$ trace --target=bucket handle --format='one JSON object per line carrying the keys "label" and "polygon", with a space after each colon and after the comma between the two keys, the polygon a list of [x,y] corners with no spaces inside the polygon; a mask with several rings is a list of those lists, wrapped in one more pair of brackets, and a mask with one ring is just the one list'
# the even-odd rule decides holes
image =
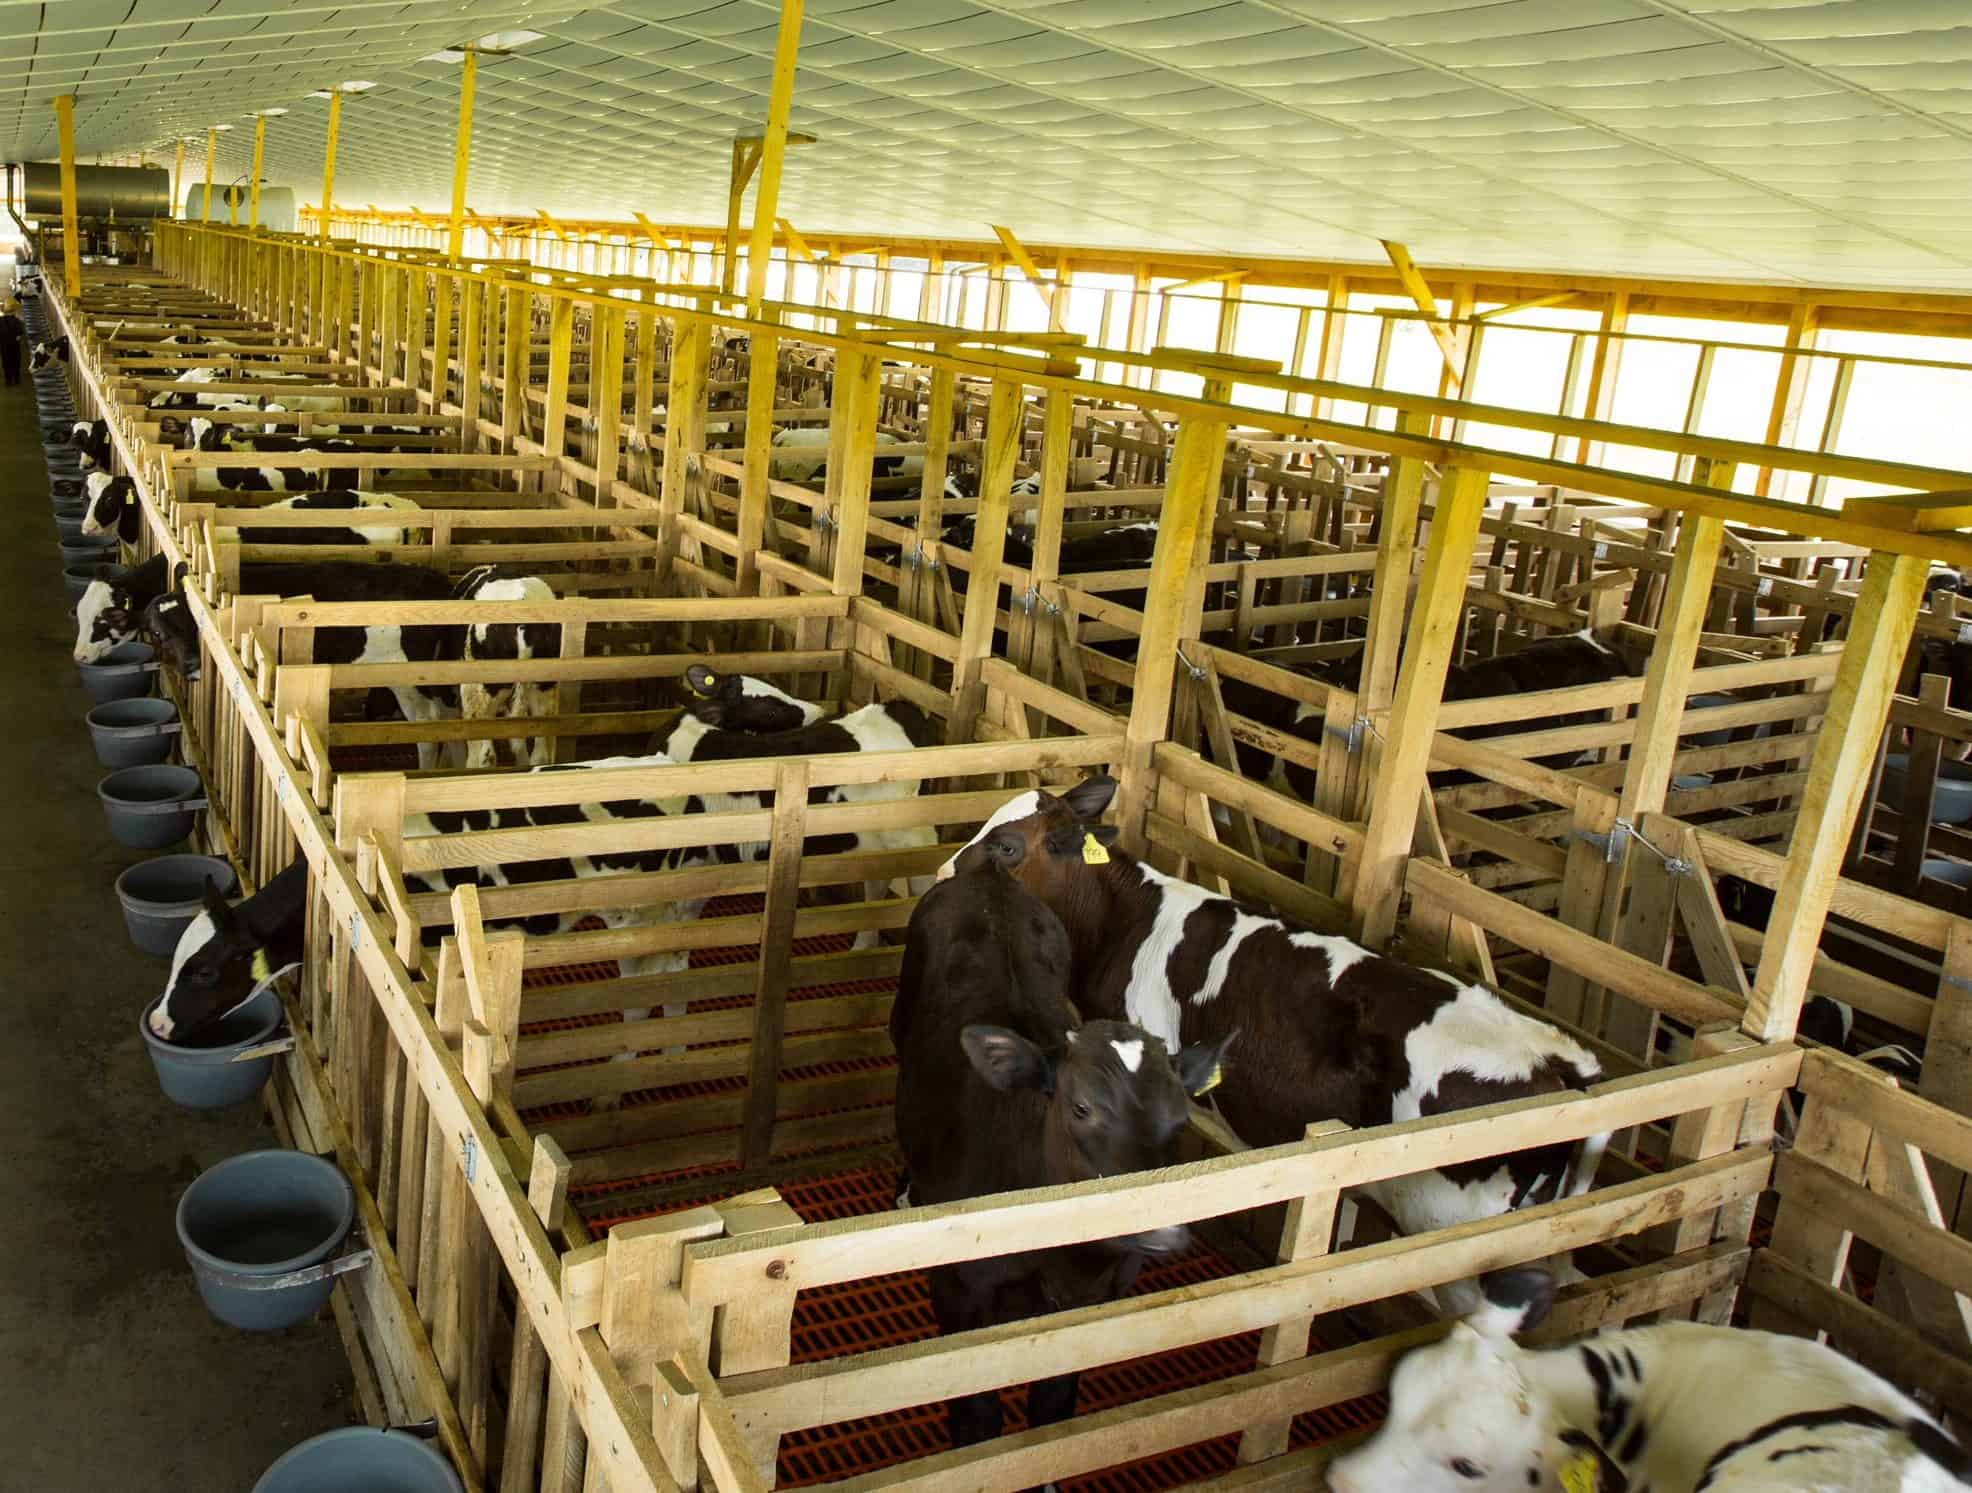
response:
{"label": "bucket handle", "polygon": [[228,1060],[232,1063],[246,1062],[293,1052],[296,1045],[295,1033],[284,1027],[271,1035],[266,1041],[241,1050]]}
{"label": "bucket handle", "polygon": [[316,1284],[368,1267],[374,1261],[374,1252],[368,1248],[358,1248],[328,1261],[279,1275],[253,1274],[233,1271],[201,1262],[201,1272],[215,1283],[229,1288],[253,1292],[272,1291]]}
{"label": "bucket handle", "polygon": [[202,797],[194,799],[174,800],[159,802],[135,802],[119,801],[116,806],[119,811],[143,815],[153,815],[207,810],[210,806],[208,798]]}

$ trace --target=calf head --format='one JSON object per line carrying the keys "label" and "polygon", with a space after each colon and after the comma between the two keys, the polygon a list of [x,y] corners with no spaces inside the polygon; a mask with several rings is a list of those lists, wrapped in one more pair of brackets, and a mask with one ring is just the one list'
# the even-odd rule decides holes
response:
{"label": "calf head", "polygon": [[984,864],[1002,868],[1030,893],[1055,909],[1074,896],[1078,884],[1109,859],[1108,848],[1117,840],[1118,830],[1096,822],[1107,808],[1119,785],[1113,778],[1096,775],[1060,796],[1033,789],[1004,803],[965,847],[937,872],[940,880]]}
{"label": "calf head", "polygon": [[84,536],[100,535],[114,531],[124,543],[135,543],[141,532],[141,513],[132,478],[95,471],[85,479],[85,489],[90,501],[80,528]]}
{"label": "calf head", "polygon": [[77,664],[95,663],[106,656],[111,649],[136,637],[138,629],[135,594],[126,582],[106,576],[92,581],[77,604],[78,631],[72,657]]}
{"label": "calf head", "polygon": [[166,1040],[182,1042],[203,1031],[247,1001],[270,973],[268,953],[259,935],[207,878],[203,894],[204,911],[188,925],[177,946],[165,993],[148,1017],[152,1032]]}
{"label": "calf head", "polygon": [[144,629],[155,641],[163,660],[187,682],[197,682],[201,675],[202,653],[195,619],[186,602],[182,586],[187,567],[181,561],[172,587],[150,603],[142,618]]}
{"label": "calf head", "polygon": [[1555,1283],[1548,1271],[1532,1268],[1502,1271],[1481,1280],[1486,1306],[1455,1324],[1443,1339],[1403,1356],[1391,1377],[1386,1423],[1367,1443],[1335,1462],[1328,1471],[1329,1487],[1337,1493],[1532,1493],[1599,1484],[1597,1479],[1565,1480],[1584,1457],[1603,1465],[1595,1445],[1563,1422],[1554,1399],[1533,1386],[1523,1366],[1533,1353],[1513,1342],[1513,1334],[1537,1326],[1552,1305]]}
{"label": "calf head", "polygon": [[796,698],[760,679],[736,674],[719,675],[704,665],[693,664],[686,669],[685,683],[697,698],[686,707],[692,715],[707,726],[757,734],[768,734],[794,730],[821,719],[823,708]]}
{"label": "calf head", "polygon": [[[1046,1175],[1050,1184],[1074,1183],[1173,1165],[1191,1098],[1217,1083],[1231,1034],[1217,1043],[1189,1045],[1172,1058],[1161,1039],[1128,1022],[1096,1020],[1069,1031],[1063,1049],[1051,1053],[1010,1029],[988,1025],[966,1026],[960,1038],[969,1061],[986,1083],[1003,1092],[1031,1091],[1047,1097],[1043,1141]],[[1150,1253],[1179,1253],[1189,1246],[1189,1230],[1175,1225],[1113,1240],[1118,1247]]]}
{"label": "calf head", "polygon": [[38,370],[48,367],[55,362],[68,363],[70,358],[69,340],[67,336],[37,343],[32,352],[30,362],[31,369]]}

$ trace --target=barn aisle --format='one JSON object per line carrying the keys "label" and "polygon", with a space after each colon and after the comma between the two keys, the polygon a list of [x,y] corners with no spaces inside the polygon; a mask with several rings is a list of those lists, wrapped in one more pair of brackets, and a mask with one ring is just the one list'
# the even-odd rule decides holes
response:
{"label": "barn aisle", "polygon": [[0,782],[8,783],[7,855],[0,859],[0,1149],[7,1161],[0,1207],[0,1358],[8,1391],[0,1399],[7,1488],[115,1489],[122,1493],[243,1493],[288,1445],[350,1420],[350,1375],[331,1321],[325,1318],[285,1334],[249,1337],[215,1323],[200,1305],[173,1232],[177,1197],[203,1167],[236,1152],[279,1144],[256,1106],[204,1117],[171,1107],[161,1096],[134,1024],[142,1004],[160,989],[166,968],[128,943],[112,884],[119,870],[142,856],[110,840],[93,791],[100,774],[82,719],[89,704],[76,678],[30,380],[21,387],[0,390],[0,489],[7,501],[9,541],[0,555],[0,628],[9,640],[0,735]]}

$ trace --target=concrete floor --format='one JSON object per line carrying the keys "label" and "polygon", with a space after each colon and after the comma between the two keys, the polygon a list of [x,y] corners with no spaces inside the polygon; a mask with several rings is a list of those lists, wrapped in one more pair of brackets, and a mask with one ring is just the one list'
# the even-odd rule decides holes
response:
{"label": "concrete floor", "polygon": [[177,1197],[203,1168],[231,1154],[279,1144],[258,1104],[206,1115],[180,1110],[162,1098],[135,1025],[142,1006],[161,989],[168,963],[138,953],[126,938],[113,878],[142,856],[111,841],[93,791],[100,774],[82,718],[89,704],[76,676],[30,376],[19,387],[0,390],[0,610],[10,660],[0,677],[0,769],[8,853],[0,859],[0,1291],[0,1486],[60,1493],[246,1493],[269,1463],[298,1440],[352,1421],[352,1380],[329,1316],[281,1334],[247,1335],[218,1324],[202,1308],[174,1233]]}

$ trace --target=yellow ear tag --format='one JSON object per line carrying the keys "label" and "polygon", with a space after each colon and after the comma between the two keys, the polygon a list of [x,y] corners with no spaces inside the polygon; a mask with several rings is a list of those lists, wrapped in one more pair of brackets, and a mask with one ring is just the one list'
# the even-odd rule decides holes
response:
{"label": "yellow ear tag", "polygon": [[271,977],[272,971],[266,949],[264,947],[255,950],[250,971],[256,982],[264,982]]}
{"label": "yellow ear tag", "polygon": [[1082,857],[1087,865],[1104,865],[1110,863],[1110,857],[1106,849],[1093,833],[1086,831],[1082,849]]}
{"label": "yellow ear tag", "polygon": [[1223,1075],[1222,1067],[1216,1065],[1206,1082],[1194,1092],[1194,1097],[1200,1097],[1218,1087],[1222,1081]]}
{"label": "yellow ear tag", "polygon": [[1600,1464],[1595,1454],[1587,1449],[1579,1452],[1560,1468],[1560,1480],[1564,1493],[1598,1493]]}

